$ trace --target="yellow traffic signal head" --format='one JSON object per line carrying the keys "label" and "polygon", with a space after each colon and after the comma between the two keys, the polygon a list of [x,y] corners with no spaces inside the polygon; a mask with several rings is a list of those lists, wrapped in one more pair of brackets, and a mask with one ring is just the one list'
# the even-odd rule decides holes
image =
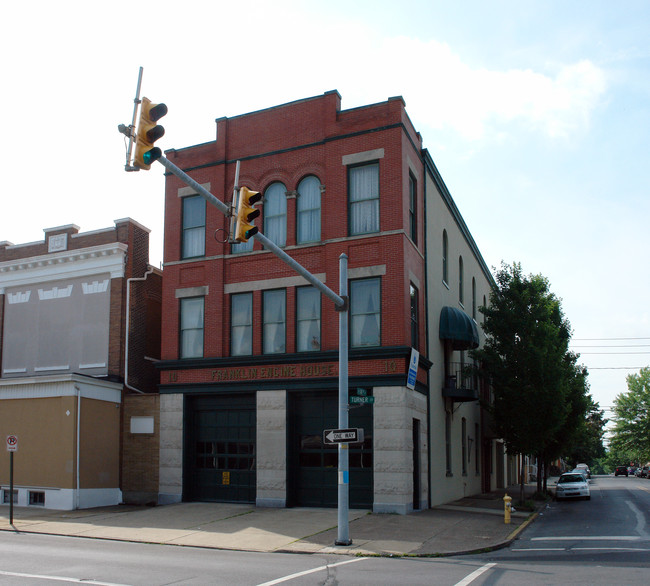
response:
{"label": "yellow traffic signal head", "polygon": [[258,232],[258,228],[251,223],[254,219],[260,215],[260,210],[253,207],[256,203],[260,201],[262,196],[258,192],[252,191],[245,187],[241,187],[239,191],[239,197],[236,220],[235,237],[235,242],[246,242]]}
{"label": "yellow traffic signal head", "polygon": [[136,136],[136,145],[134,161],[134,165],[141,169],[148,170],[153,162],[162,156],[161,148],[155,147],[153,143],[164,135],[164,128],[156,124],[159,119],[166,115],[168,111],[167,107],[164,103],[158,104],[153,104],[148,98],[143,97],[142,101],[139,121]]}

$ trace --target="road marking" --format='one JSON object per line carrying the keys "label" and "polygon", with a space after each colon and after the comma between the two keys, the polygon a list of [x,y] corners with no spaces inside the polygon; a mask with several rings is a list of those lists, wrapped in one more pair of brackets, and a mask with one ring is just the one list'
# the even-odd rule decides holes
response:
{"label": "road marking", "polygon": [[20,573],[4,571],[0,571],[0,575],[4,576],[13,577],[28,578],[64,582],[83,584],[88,584],[96,586],[129,586],[124,584],[119,584],[88,579],[80,579],[69,577],[45,575]]}
{"label": "road marking", "polygon": [[519,548],[515,549],[511,548],[511,551],[515,551],[519,552],[524,551],[566,551],[566,548]]}
{"label": "road marking", "polygon": [[333,564],[324,565],[317,568],[289,575],[270,581],[257,585],[260,586],[271,586],[292,580],[293,579],[331,568],[368,559],[364,557],[360,557]]}
{"label": "road marking", "polygon": [[472,582],[476,579],[486,571],[490,569],[496,565],[496,563],[489,563],[476,570],[459,582],[454,585],[457,586],[466,586]]}

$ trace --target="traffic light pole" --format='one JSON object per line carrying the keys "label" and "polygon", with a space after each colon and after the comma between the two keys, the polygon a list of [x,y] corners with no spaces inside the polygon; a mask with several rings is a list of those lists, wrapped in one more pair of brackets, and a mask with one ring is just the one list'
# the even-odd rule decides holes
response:
{"label": "traffic light pole", "polygon": [[[339,281],[340,295],[334,292],[262,233],[258,232],[251,237],[257,240],[303,277],[323,294],[334,302],[336,309],[339,313],[339,412],[338,423],[340,429],[348,429],[348,347],[349,312],[347,255],[341,254],[339,261]],[[338,445],[338,537],[334,544],[349,546],[352,542],[349,536],[349,456],[348,443]],[[232,214],[231,209],[165,157],[161,156],[158,160],[168,171],[176,176],[187,185],[191,187],[209,203],[215,206],[229,218]]]}

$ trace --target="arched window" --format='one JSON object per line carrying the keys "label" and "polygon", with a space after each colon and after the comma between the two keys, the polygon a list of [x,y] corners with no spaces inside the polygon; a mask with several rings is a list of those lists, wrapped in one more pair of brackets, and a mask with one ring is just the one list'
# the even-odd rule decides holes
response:
{"label": "arched window", "polygon": [[442,270],[443,274],[442,276],[443,282],[448,283],[448,241],[447,232],[443,230],[442,247]]}
{"label": "arched window", "polygon": [[264,195],[264,214],[263,233],[278,246],[286,246],[287,209],[286,196],[286,187],[281,183],[273,183],[266,191]]}
{"label": "arched window", "polygon": [[321,200],[320,183],[319,179],[314,176],[309,176],[302,180],[298,186],[297,211],[297,243],[319,242],[321,237]]}

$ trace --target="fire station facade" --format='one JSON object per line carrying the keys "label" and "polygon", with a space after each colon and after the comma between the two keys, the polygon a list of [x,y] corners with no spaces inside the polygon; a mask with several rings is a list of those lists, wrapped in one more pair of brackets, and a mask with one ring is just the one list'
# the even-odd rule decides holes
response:
{"label": "fire station facade", "polygon": [[[372,398],[350,404],[349,427],[364,428],[364,443],[350,445],[350,506],[403,514],[497,485],[492,458],[498,451],[481,420],[478,384],[465,351],[480,344],[477,311],[493,284],[491,275],[408,116],[402,98],[342,111],[340,95],[336,91],[232,118],[218,118],[216,141],[166,153],[168,158],[222,201],[231,202],[237,164],[240,160],[239,185],[262,193],[258,229],[329,287],[338,293],[340,255],[347,254],[349,271],[349,396]],[[171,174],[166,179],[162,346],[160,398],[160,503],[188,500],[255,503],[259,506],[335,506],[337,497],[337,447],[323,443],[323,430],[338,428],[338,314],[333,303],[253,238],[242,244],[229,244],[229,219]],[[412,349],[419,351],[417,381],[407,387],[407,375]]]}

